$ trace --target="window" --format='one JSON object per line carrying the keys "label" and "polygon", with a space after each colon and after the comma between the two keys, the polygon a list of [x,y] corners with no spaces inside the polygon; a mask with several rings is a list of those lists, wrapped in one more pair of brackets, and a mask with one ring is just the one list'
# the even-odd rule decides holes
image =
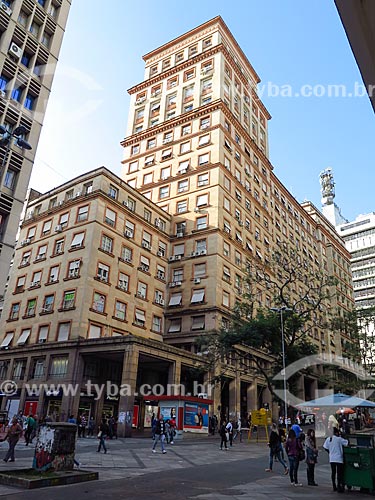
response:
{"label": "window", "polygon": [[42,230],[42,234],[43,236],[47,234],[51,231],[52,224],[52,220],[47,220],[43,225]]}
{"label": "window", "polygon": [[187,222],[184,221],[176,223],[176,235],[181,236],[183,236],[185,234],[186,228],[186,223]]}
{"label": "window", "polygon": [[141,309],[136,309],[135,312],[135,320],[134,322],[136,326],[144,327],[145,323],[146,320],[144,311],[140,310]]}
{"label": "window", "polygon": [[68,291],[64,292],[62,305],[62,309],[64,310],[69,309],[73,309],[75,305],[75,293],[77,293],[73,290],[74,291]]}
{"label": "window", "polygon": [[19,316],[20,307],[20,303],[14,303],[16,304],[12,304],[9,316],[9,320],[18,320]]}
{"label": "window", "polygon": [[118,195],[118,189],[116,188],[112,185],[110,185],[108,194],[111,198],[116,199],[117,199]]}
{"label": "window", "polygon": [[210,125],[210,117],[203,117],[205,118],[201,118],[200,123],[200,129],[202,130],[207,129]]}
{"label": "window", "polygon": [[106,298],[105,295],[95,292],[93,298],[92,309],[100,313],[104,313],[105,307]]}
{"label": "window", "polygon": [[144,218],[147,222],[151,222],[152,214],[152,212],[150,210],[146,209],[144,209]]}
{"label": "window", "polygon": [[138,169],[138,161],[134,161],[130,163],[129,164],[128,173],[132,173],[137,171]]}
{"label": "window", "polygon": [[176,318],[178,319],[174,319],[170,320],[170,325],[168,331],[170,333],[180,332],[181,330],[181,318]]}
{"label": "window", "polygon": [[178,182],[178,193],[184,192],[188,190],[188,180],[186,179],[187,180],[182,180]]}
{"label": "window", "polygon": [[106,283],[108,283],[109,279],[109,266],[106,265],[102,263],[99,263],[98,265],[97,276],[98,279]]}
{"label": "window", "polygon": [[68,278],[78,278],[79,276],[80,270],[81,260],[74,260],[69,263],[68,272]]}
{"label": "window", "polygon": [[18,23],[22,25],[22,26],[26,28],[28,20],[28,16],[27,13],[22,10],[21,10],[18,17]]}
{"label": "window", "polygon": [[166,248],[167,248],[165,243],[161,241],[159,241],[158,250],[158,255],[161,256],[166,256]]}
{"label": "window", "polygon": [[198,160],[198,165],[201,166],[206,164],[209,163],[209,159],[210,157],[209,153],[206,153],[202,155],[199,155]]}
{"label": "window", "polygon": [[141,281],[138,282],[137,291],[137,297],[139,297],[142,299],[146,300],[147,294],[147,287],[146,283],[142,283]]}
{"label": "window", "polygon": [[178,292],[178,293],[172,293],[169,301],[168,306],[172,307],[173,306],[181,306],[182,302],[182,292]]}
{"label": "window", "polygon": [[22,89],[23,88],[18,87],[13,89],[11,95],[11,99],[15,100],[15,101],[19,102],[21,101]]}
{"label": "window", "polygon": [[10,347],[12,340],[14,336],[14,332],[7,332],[0,346],[0,348]]}
{"label": "window", "polygon": [[40,378],[44,376],[44,360],[35,360],[34,365],[32,371],[32,378]]}
{"label": "window", "polygon": [[[68,364],[68,356],[62,357],[56,357],[52,359],[50,373],[51,376],[59,377],[63,377],[67,374]],[[59,332],[61,326],[62,336],[65,337],[67,338],[62,338],[57,340],[66,340],[68,339],[70,324],[68,323],[61,323],[59,326]]]}
{"label": "window", "polygon": [[162,320],[161,318],[157,316],[153,316],[152,329],[155,332],[159,333],[161,332]]}
{"label": "window", "polygon": [[164,167],[166,168],[162,168],[161,171],[160,179],[163,180],[168,179],[171,175],[171,167]]}
{"label": "window", "polygon": [[18,293],[24,291],[25,282],[26,280],[26,276],[22,276],[18,278],[16,284],[15,293]]}
{"label": "window", "polygon": [[59,220],[59,224],[63,230],[68,225],[69,213],[65,213],[61,215],[60,214]]}
{"label": "window", "polygon": [[49,329],[49,327],[44,325],[39,327],[38,336],[38,341],[39,343],[47,341],[48,337]]}
{"label": "window", "polygon": [[24,252],[21,259],[20,266],[25,266],[29,264],[30,262],[31,255],[31,251],[27,251],[25,252]]}
{"label": "window", "polygon": [[28,93],[25,99],[24,106],[26,109],[33,110],[36,97],[29,94]]}
{"label": "window", "polygon": [[126,221],[125,224],[125,236],[128,238],[134,238],[135,225],[131,222],[130,221]]}
{"label": "window", "polygon": [[179,163],[178,172],[180,174],[185,174],[187,171],[190,165],[190,160],[185,160]]}
{"label": "window", "polygon": [[56,282],[58,281],[59,273],[59,267],[58,265],[50,268],[48,279],[48,282],[51,283]]}
{"label": "window", "polygon": [[43,245],[38,248],[38,249],[36,257],[36,260],[42,260],[46,258],[47,246],[48,245]]}
{"label": "window", "polygon": [[7,189],[13,190],[15,186],[17,174],[15,171],[9,168],[8,169],[5,175],[4,182],[4,187],[9,188]]}
{"label": "window", "polygon": [[183,213],[187,211],[187,200],[183,200],[179,202],[177,202],[176,207],[176,212],[179,213]]}
{"label": "window", "polygon": [[87,204],[86,206],[80,207],[78,210],[77,218],[77,222],[81,222],[87,220],[88,218],[88,213],[89,207]]}
{"label": "window", "polygon": [[38,271],[33,273],[32,280],[30,284],[30,287],[39,287],[40,285],[40,284],[42,273],[41,271]]}
{"label": "window", "polygon": [[36,299],[29,299],[27,303],[25,314],[26,317],[35,316],[36,310]]}
{"label": "window", "polygon": [[224,197],[224,204],[223,204],[225,211],[226,209],[229,213],[231,211],[231,207],[230,200],[228,198]]}
{"label": "window", "polygon": [[108,253],[112,253],[113,247],[113,239],[108,236],[103,234],[101,240],[101,250]]}
{"label": "window", "polygon": [[227,266],[223,266],[223,280],[230,283],[231,279],[231,274],[230,270]]}
{"label": "window", "polygon": [[149,184],[153,182],[153,173],[151,172],[149,173],[144,175],[143,178],[143,185]]}
{"label": "window", "polygon": [[140,261],[140,265],[138,269],[143,271],[145,272],[149,272],[150,264],[150,260],[146,257],[142,255],[141,254]]}
{"label": "window", "polygon": [[191,151],[191,148],[190,141],[186,141],[188,142],[181,143],[180,146],[180,154],[183,154]]}
{"label": "window", "polygon": [[204,301],[205,293],[204,289],[197,289],[199,290],[194,290],[193,293],[191,300],[191,304],[203,303]]}
{"label": "window", "polygon": [[25,360],[16,360],[14,363],[13,375],[13,379],[23,379],[25,374],[25,370],[26,364]]}
{"label": "window", "polygon": [[203,146],[209,144],[210,140],[210,136],[211,135],[207,134],[200,137],[199,138],[198,146],[202,147]]}
{"label": "window", "polygon": [[230,294],[228,292],[224,291],[223,290],[222,302],[223,306],[228,307],[230,307]]}
{"label": "window", "polygon": [[169,186],[164,186],[159,188],[159,199],[163,199],[167,197],[169,197]]}
{"label": "window", "polygon": [[209,181],[208,178],[208,173],[206,173],[198,175],[198,187],[207,186],[208,186]]}
{"label": "window", "polygon": [[207,206],[208,204],[208,194],[202,194],[204,195],[200,195],[197,197],[196,206],[198,207]]}
{"label": "window", "polygon": [[83,247],[83,243],[85,234],[84,232],[80,233],[75,234],[72,240],[70,249],[77,249]]}
{"label": "window", "polygon": [[145,167],[147,167],[152,166],[155,162],[155,155],[153,154],[145,157]]}
{"label": "window", "polygon": [[115,227],[116,221],[116,212],[108,208],[106,208],[105,215],[105,223],[113,227]]}
{"label": "window", "polygon": [[129,276],[121,272],[119,273],[118,282],[118,288],[119,288],[124,291],[128,291],[129,287]]}
{"label": "window", "polygon": [[187,124],[187,125],[182,126],[181,131],[181,136],[187,135],[190,134],[192,129],[191,128],[191,124]]}
{"label": "window", "polygon": [[165,279],[165,268],[162,266],[158,264],[157,267],[157,273],[156,277],[159,279],[164,281]]}
{"label": "window", "polygon": [[193,316],[192,319],[192,324],[191,329],[194,330],[203,330],[205,327],[205,316],[203,315],[201,316]]}
{"label": "window", "polygon": [[173,282],[182,282],[183,280],[183,268],[176,268],[178,269],[173,269]]}
{"label": "window", "polygon": [[132,260],[132,251],[129,247],[123,246],[121,252],[121,259],[126,262],[130,263]]}
{"label": "window", "polygon": [[115,318],[116,318],[120,320],[125,321],[126,317],[126,305],[125,303],[118,300],[116,300],[115,303],[115,310],[114,314]]}
{"label": "window", "polygon": [[200,264],[195,264],[194,267],[194,278],[201,278],[206,276],[206,264],[204,263]]}
{"label": "window", "polygon": [[48,313],[53,312],[54,300],[54,295],[50,294],[52,295],[46,295],[44,298],[43,305],[40,312],[43,313]]}
{"label": "window", "polygon": [[207,251],[207,243],[205,239],[200,239],[202,240],[197,240],[195,243],[195,251],[199,254],[205,254]]}
{"label": "window", "polygon": [[173,158],[172,157],[172,149],[170,148],[163,151],[162,152],[161,157],[161,161],[165,161],[165,160]]}

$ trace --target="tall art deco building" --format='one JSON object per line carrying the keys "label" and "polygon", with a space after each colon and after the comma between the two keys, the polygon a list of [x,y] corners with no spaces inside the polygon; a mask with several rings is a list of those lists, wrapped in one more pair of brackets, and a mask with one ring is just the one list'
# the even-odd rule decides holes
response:
{"label": "tall art deco building", "polygon": [[21,125],[26,130],[22,137],[33,147],[29,151],[17,146],[15,142],[10,141],[10,148],[0,140],[0,301],[3,296],[13,252],[21,214],[30,177],[59,53],[72,0],[1,0],[0,6],[0,123],[11,133]]}
{"label": "tall art deco building", "polygon": [[[145,79],[130,89],[131,99],[127,135],[123,142],[124,154],[122,180],[104,168],[89,172],[29,202],[22,227],[0,328],[1,377],[18,380],[18,393],[1,401],[2,409],[35,403],[39,412],[60,415],[85,411],[99,420],[102,413],[133,414],[133,424],[142,427],[157,408],[139,395],[138,388],[143,384],[191,383],[203,359],[194,340],[199,336],[206,336],[228,324],[235,303],[242,295],[245,264],[257,262],[269,266],[274,249],[286,242],[301,254],[301,264],[313,271],[323,270],[338,277],[332,289],[331,304],[337,314],[352,309],[353,302],[348,252],[333,227],[311,203],[299,204],[275,175],[268,156],[268,112],[257,95],[258,76],[222,19],[217,17],[145,55]],[[271,400],[265,380],[254,374],[251,358],[245,359],[249,370],[238,370],[235,359],[229,357],[213,392],[210,411],[224,415],[245,414]],[[82,389],[81,396],[74,399],[59,393],[39,394],[29,401],[22,384],[37,380],[50,383],[67,382],[77,383]],[[112,399],[105,392],[98,399],[85,392],[84,384],[87,379],[131,384],[136,394]],[[311,330],[311,339],[322,352],[341,355],[348,338],[317,327]],[[317,377],[301,373],[300,396],[310,399],[319,386]],[[257,302],[264,307],[274,306],[270,291],[260,286],[256,293]],[[274,361],[263,351],[254,354],[261,357],[265,367]],[[296,297],[304,290],[293,291]]]}

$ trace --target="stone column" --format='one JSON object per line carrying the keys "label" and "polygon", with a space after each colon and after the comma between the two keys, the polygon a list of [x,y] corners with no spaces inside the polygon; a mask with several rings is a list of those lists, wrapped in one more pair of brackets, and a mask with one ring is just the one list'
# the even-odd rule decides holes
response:
{"label": "stone column", "polygon": [[240,376],[236,373],[235,378],[230,382],[229,387],[229,413],[231,418],[236,419],[240,412],[240,399],[241,391],[240,380]]}
{"label": "stone column", "polygon": [[22,384],[21,392],[20,396],[19,409],[23,411],[24,410],[25,402],[28,396],[26,390],[25,386],[25,382],[27,381],[29,373],[30,373],[31,357],[28,357],[26,361],[25,373],[24,377],[22,381],[20,379],[19,383]]}
{"label": "stone column", "polygon": [[[134,404],[138,369],[139,353],[138,347],[133,344],[127,346],[124,355],[123,367],[121,383],[123,389],[120,394],[119,405],[118,436],[121,437],[131,437],[133,410]],[[124,390],[125,386],[128,390]]]}
{"label": "stone column", "polygon": [[74,396],[71,395],[67,396],[62,395],[61,416],[65,415],[66,418],[68,418],[70,413],[77,416],[79,405],[80,399],[81,385],[83,374],[84,362],[77,349],[69,354],[68,368],[68,372],[64,381],[62,382],[66,385],[71,384],[74,386],[77,386],[77,394]]}
{"label": "stone column", "polygon": [[[13,380],[13,374],[14,362],[14,358],[11,358],[9,362],[6,379],[9,380]],[[7,403],[10,398],[6,397],[3,397],[1,405],[1,410],[4,411],[5,411],[7,404]]]}
{"label": "stone column", "polygon": [[248,413],[252,411],[253,410],[257,410],[258,408],[257,386],[257,385],[256,381],[252,382],[254,383],[248,385],[247,392],[247,409]]}
{"label": "stone column", "polygon": [[168,385],[170,386],[168,395],[178,395],[182,393],[183,395],[183,388],[177,387],[180,385],[181,379],[181,361],[179,360],[175,360],[175,361],[171,363],[169,367],[168,378]]}

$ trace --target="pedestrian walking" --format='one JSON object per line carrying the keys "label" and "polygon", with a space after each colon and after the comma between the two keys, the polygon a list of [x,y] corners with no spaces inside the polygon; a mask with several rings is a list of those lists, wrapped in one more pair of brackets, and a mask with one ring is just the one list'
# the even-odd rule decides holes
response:
{"label": "pedestrian walking", "polygon": [[105,442],[106,439],[109,434],[109,428],[107,422],[105,418],[103,418],[101,423],[99,426],[98,430],[98,434],[97,436],[99,440],[99,445],[97,451],[98,452],[100,452],[102,447],[103,447],[104,452],[106,455],[107,451],[107,450]]}
{"label": "pedestrian walking", "polygon": [[26,421],[26,429],[24,433],[26,447],[28,444],[32,444],[32,441],[35,436],[36,432],[36,421],[32,414],[30,413]]}
{"label": "pedestrian walking", "polygon": [[95,421],[93,416],[91,416],[88,423],[88,438],[90,435],[90,437],[94,435],[95,425]]}
{"label": "pedestrian walking", "polygon": [[315,464],[317,463],[318,451],[316,444],[316,440],[315,433],[314,429],[308,429],[305,441],[306,453],[307,475],[308,486],[319,486],[315,481]]}
{"label": "pedestrian walking", "polygon": [[291,484],[295,486],[302,486],[302,483],[298,483],[298,477],[299,459],[302,448],[300,441],[296,437],[295,431],[293,429],[289,429],[288,438],[285,444],[285,447],[288,458],[289,464],[289,473]]}
{"label": "pedestrian walking", "polygon": [[340,436],[338,428],[334,426],[333,431],[333,436],[327,438],[324,443],[323,447],[329,454],[329,460],[331,467],[331,478],[332,482],[333,490],[341,493],[344,492],[345,487],[344,478],[344,472],[343,447],[348,445],[348,441]]}
{"label": "pedestrian walking", "polygon": [[229,442],[231,447],[233,446],[233,425],[231,421],[228,421],[227,425],[226,426],[226,431],[228,435]]}
{"label": "pedestrian walking", "polygon": [[81,437],[85,438],[86,437],[85,435],[87,423],[86,415],[84,414],[82,414],[79,426],[81,430]]}
{"label": "pedestrian walking", "polygon": [[17,416],[14,416],[11,424],[8,429],[7,433],[4,440],[8,440],[9,448],[3,460],[5,462],[9,462],[7,461],[14,462],[15,460],[15,448],[22,434],[23,430],[18,420]]}
{"label": "pedestrian walking", "polygon": [[221,439],[220,447],[221,451],[223,449],[223,445],[225,446],[225,450],[227,450],[227,442],[229,438],[229,433],[228,433],[226,428],[227,424],[226,420],[224,419],[221,424],[219,432]]}
{"label": "pedestrian walking", "polygon": [[240,442],[242,442],[242,428],[241,419],[239,416],[237,421],[236,428],[236,432],[233,437],[233,440],[235,440],[239,434]]}
{"label": "pedestrian walking", "polygon": [[281,438],[278,431],[277,425],[273,422],[268,445],[270,449],[269,462],[269,466],[266,470],[266,472],[272,472],[273,464],[274,457],[278,458],[277,459],[284,468],[284,474],[287,475],[289,471],[287,466],[282,456],[282,449]]}
{"label": "pedestrian walking", "polygon": [[155,436],[156,426],[158,421],[154,413],[152,414],[151,423],[152,439],[155,440]]}
{"label": "pedestrian walking", "polygon": [[170,444],[174,444],[174,438],[176,435],[176,422],[174,418],[171,418],[170,421]]}
{"label": "pedestrian walking", "polygon": [[164,447],[165,436],[166,430],[166,426],[162,416],[160,417],[156,424],[155,431],[155,439],[154,444],[152,450],[153,453],[156,453],[155,447],[160,440],[162,452],[163,454],[167,453]]}

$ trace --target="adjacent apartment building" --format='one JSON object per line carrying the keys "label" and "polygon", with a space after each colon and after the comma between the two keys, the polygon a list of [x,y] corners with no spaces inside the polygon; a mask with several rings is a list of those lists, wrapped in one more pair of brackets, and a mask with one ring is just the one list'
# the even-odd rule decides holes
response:
{"label": "adjacent apartment building", "polygon": [[20,219],[34,160],[59,53],[71,4],[71,0],[1,0],[0,6],[0,122],[10,134],[20,125],[27,129],[23,137],[32,146],[32,150],[23,150],[11,141],[7,145],[0,141],[0,302],[3,297],[15,244]]}
{"label": "adjacent apartment building", "polygon": [[[242,414],[272,401],[264,380],[255,374],[251,360],[247,360],[248,370],[239,370],[235,360],[227,358],[215,373],[198,374],[204,354],[198,351],[195,340],[227,326],[234,304],[241,297],[245,266],[250,262],[271,263],[272,251],[284,242],[296,248],[301,260],[297,263],[313,270],[324,270],[337,276],[337,285],[332,286],[331,310],[338,314],[352,309],[353,303],[348,252],[328,221],[310,204],[300,205],[277,177],[269,160],[267,122],[271,117],[255,92],[259,77],[221,18],[217,17],[144,56],[146,68],[144,80],[129,90],[131,97],[127,136],[123,141],[124,155],[122,180],[103,168],[79,177],[29,202],[9,284],[9,291],[1,323],[1,377],[19,380],[17,392],[10,398],[3,397],[2,408],[9,408],[9,402],[22,409],[30,398],[23,388],[28,380],[76,382],[84,395],[74,398],[58,391],[34,395],[39,413],[53,413],[61,418],[69,412],[85,411],[98,419],[103,412],[132,413],[135,406],[140,407],[136,424],[142,427],[153,408],[148,399],[126,394],[114,400],[105,391],[98,400],[85,392],[86,379],[127,383],[137,388],[144,383],[182,383],[191,388],[192,380],[210,381],[213,375],[219,375],[212,394],[212,413],[229,415]],[[316,326],[311,332],[311,340],[324,352],[341,355],[348,340]],[[320,387],[317,377],[301,373],[300,396],[310,399]],[[273,307],[272,298],[267,290],[259,287],[256,300],[262,307]],[[265,365],[273,363],[271,357],[259,351]],[[293,290],[296,297],[304,290]]]}

